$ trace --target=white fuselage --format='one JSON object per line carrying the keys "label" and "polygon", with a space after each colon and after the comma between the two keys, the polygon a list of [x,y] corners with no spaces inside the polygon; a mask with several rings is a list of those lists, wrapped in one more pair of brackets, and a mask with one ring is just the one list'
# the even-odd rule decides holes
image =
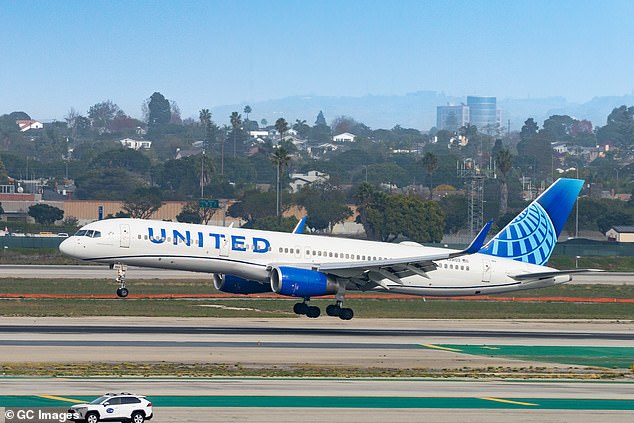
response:
{"label": "white fuselage", "polygon": [[[82,230],[99,232],[99,236],[72,236],[61,244],[60,249],[63,253],[84,260],[106,263],[119,263],[147,267],[174,269],[208,273],[229,274],[268,284],[271,267],[277,265],[305,267],[314,264],[354,262],[413,257],[447,251],[437,248],[298,234],[136,219],[112,219],[87,224]],[[566,282],[571,279],[569,275],[562,275],[540,280],[514,280],[511,275],[542,272],[553,270],[547,267],[477,253],[456,258],[436,261],[437,269],[427,273],[428,277],[416,275],[404,277],[401,284],[385,279],[384,284],[390,292],[429,296],[481,295],[544,287]],[[375,290],[386,290],[381,286]]]}

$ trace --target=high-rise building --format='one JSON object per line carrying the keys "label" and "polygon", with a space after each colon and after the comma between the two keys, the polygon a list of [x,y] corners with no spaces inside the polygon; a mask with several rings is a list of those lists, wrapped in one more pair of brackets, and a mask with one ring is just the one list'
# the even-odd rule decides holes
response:
{"label": "high-rise building", "polygon": [[455,132],[461,127],[465,126],[469,121],[470,117],[469,108],[463,104],[459,106],[437,106],[437,129],[442,130],[447,130]]}
{"label": "high-rise building", "polygon": [[476,126],[477,130],[482,133],[486,133],[493,130],[499,123],[496,102],[496,97],[487,97],[467,96],[467,105],[469,108],[470,120],[470,124]]}

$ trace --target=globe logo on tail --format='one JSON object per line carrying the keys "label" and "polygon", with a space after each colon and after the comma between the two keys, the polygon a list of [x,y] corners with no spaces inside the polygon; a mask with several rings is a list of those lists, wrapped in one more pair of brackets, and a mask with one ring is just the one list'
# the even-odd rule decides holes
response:
{"label": "globe logo on tail", "polygon": [[554,225],[547,213],[538,202],[534,202],[519,215],[479,252],[482,253],[540,265],[546,264],[557,241],[557,236]]}

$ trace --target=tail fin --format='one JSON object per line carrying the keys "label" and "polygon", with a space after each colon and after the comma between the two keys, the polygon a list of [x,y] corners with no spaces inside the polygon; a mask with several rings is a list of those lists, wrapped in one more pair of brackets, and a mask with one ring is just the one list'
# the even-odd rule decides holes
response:
{"label": "tail fin", "polygon": [[556,181],[481,249],[479,253],[542,265],[547,262],[583,185],[583,180],[561,178]]}

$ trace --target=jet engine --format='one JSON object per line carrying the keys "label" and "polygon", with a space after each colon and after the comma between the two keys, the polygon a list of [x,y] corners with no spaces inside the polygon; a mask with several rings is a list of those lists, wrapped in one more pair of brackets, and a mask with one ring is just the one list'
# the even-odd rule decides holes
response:
{"label": "jet engine", "polygon": [[270,272],[271,288],[275,293],[288,296],[309,298],[308,297],[332,294],[337,291],[337,285],[333,280],[323,273],[312,270],[289,267],[277,267]]}
{"label": "jet engine", "polygon": [[214,274],[213,277],[215,288],[219,291],[236,294],[249,294],[271,292],[271,286],[268,284],[242,278],[228,274],[220,275],[222,274]]}

